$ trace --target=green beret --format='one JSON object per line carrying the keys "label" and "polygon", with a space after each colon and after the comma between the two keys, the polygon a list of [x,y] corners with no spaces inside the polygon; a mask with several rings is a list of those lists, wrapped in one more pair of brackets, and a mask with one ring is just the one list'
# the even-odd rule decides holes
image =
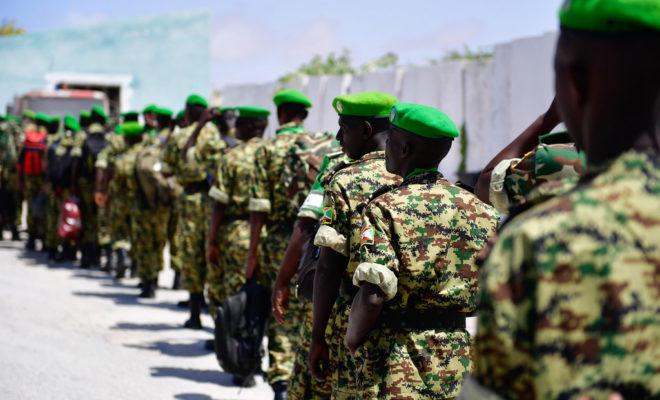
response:
{"label": "green beret", "polygon": [[7,113],[6,118],[8,121],[12,121],[15,123],[19,123],[21,122],[21,118],[15,115],[9,114],[8,115]]}
{"label": "green beret", "polygon": [[35,121],[45,124],[49,124],[51,120],[51,118],[47,115],[44,113],[36,113],[34,117]]}
{"label": "green beret", "polygon": [[235,107],[220,107],[216,110],[221,114],[230,111],[235,111],[238,109]]}
{"label": "green beret", "polygon": [[161,116],[172,117],[173,113],[173,111],[169,109],[162,107],[157,107],[154,112],[158,115]]}
{"label": "green beret", "polygon": [[64,124],[65,128],[70,130],[74,132],[78,132],[81,128],[79,123],[76,119],[76,118],[70,115],[66,115],[64,119]]}
{"label": "green beret", "polygon": [[91,109],[91,115],[95,115],[100,117],[106,120],[108,117],[105,111],[102,106],[98,105],[94,105]]}
{"label": "green beret", "polygon": [[201,106],[205,108],[208,107],[208,102],[201,96],[197,94],[192,94],[187,97],[185,105],[188,106]]}
{"label": "green beret", "polygon": [[155,112],[158,107],[154,104],[153,103],[148,105],[143,109],[142,114],[152,113],[156,113]]}
{"label": "green beret", "polygon": [[338,115],[343,116],[372,117],[387,117],[390,113],[392,106],[398,101],[395,97],[389,94],[380,92],[366,92],[354,94],[336,96],[332,104]]}
{"label": "green beret", "polygon": [[174,118],[178,121],[182,120],[185,116],[185,110],[181,110],[176,114],[176,118]]}
{"label": "green beret", "polygon": [[49,124],[57,124],[59,125],[61,121],[60,117],[56,116],[50,116],[49,119]]}
{"label": "green beret", "polygon": [[293,89],[285,89],[276,93],[274,97],[273,96],[273,101],[278,108],[281,104],[290,103],[300,104],[307,108],[312,107],[312,103],[301,91]]}
{"label": "green beret", "polygon": [[144,131],[144,127],[140,124],[137,122],[131,121],[133,122],[128,122],[118,125],[119,130],[120,134],[122,134],[126,136],[133,136],[142,134]]}
{"label": "green beret", "polygon": [[457,138],[460,134],[459,130],[451,119],[444,113],[436,108],[423,105],[408,103],[398,103],[392,107],[390,117],[390,123],[399,128],[416,135],[432,139],[445,138]]}
{"label": "green beret", "polygon": [[606,32],[626,32],[643,30],[647,29],[660,30],[660,1],[656,0],[566,0],[562,6],[559,13],[561,27],[580,30]]}
{"label": "green beret", "polygon": [[35,119],[36,115],[37,114],[33,111],[28,109],[23,112],[23,116],[30,119]]}
{"label": "green beret", "polygon": [[255,106],[242,106],[234,108],[238,113],[238,118],[266,118],[270,115],[270,111],[264,108]]}

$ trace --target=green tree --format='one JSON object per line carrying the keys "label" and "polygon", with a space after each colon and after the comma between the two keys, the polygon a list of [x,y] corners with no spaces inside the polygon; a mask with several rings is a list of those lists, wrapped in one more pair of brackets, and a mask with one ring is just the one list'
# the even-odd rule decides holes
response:
{"label": "green tree", "polygon": [[8,20],[3,20],[0,24],[0,36],[6,36],[21,35],[25,33],[24,29],[17,26],[16,25],[14,21]]}
{"label": "green tree", "polygon": [[336,75],[364,73],[397,65],[398,57],[395,53],[389,52],[384,55],[357,68],[353,66],[350,50],[344,49],[340,54],[330,53],[324,57],[317,54],[307,63],[303,64],[294,71],[279,78],[279,83],[288,83],[296,77],[304,75],[310,76],[329,75]]}

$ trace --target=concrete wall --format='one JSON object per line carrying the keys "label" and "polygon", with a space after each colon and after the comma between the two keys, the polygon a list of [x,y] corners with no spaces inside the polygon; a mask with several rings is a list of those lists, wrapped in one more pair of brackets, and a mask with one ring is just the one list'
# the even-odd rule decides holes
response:
{"label": "concrete wall", "polygon": [[35,89],[49,89],[49,77],[82,75],[85,79],[107,78],[111,80],[115,77],[127,78],[130,95],[122,105],[122,109],[140,109],[151,101],[177,110],[183,107],[186,96],[192,92],[198,92],[206,96],[210,93],[210,49],[211,19],[210,14],[196,12],[125,20],[73,29],[67,29],[0,38],[0,105],[3,106],[12,101],[14,96]]}
{"label": "concrete wall", "polygon": [[[493,58],[487,61],[463,61],[445,62],[430,66],[404,67],[357,76],[325,76],[301,78],[285,86],[301,89],[308,95],[314,104],[306,124],[308,129],[318,131],[337,131],[337,117],[331,106],[331,100],[339,94],[378,90],[393,93],[402,101],[428,104],[443,110],[458,124],[465,124],[468,139],[467,170],[472,171],[481,169],[499,150],[509,142],[540,114],[546,110],[553,96],[553,81],[552,60],[556,39],[556,33],[549,33],[541,36],[517,40],[495,46]],[[282,86],[275,82],[265,84],[228,86],[221,90],[222,105],[235,105],[252,104],[270,108],[273,112],[272,95]],[[451,179],[455,179],[460,157],[459,146],[457,141],[440,169]],[[273,116],[270,121],[270,134],[277,123]]]}

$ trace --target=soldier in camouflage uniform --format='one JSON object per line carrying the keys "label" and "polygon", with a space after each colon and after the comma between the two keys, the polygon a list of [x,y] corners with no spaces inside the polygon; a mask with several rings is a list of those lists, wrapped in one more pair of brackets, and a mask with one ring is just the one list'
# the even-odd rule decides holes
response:
{"label": "soldier in camouflage uniform", "polygon": [[[121,130],[123,125],[118,125],[115,129],[114,134],[108,134],[107,138],[108,144],[99,154],[95,163],[96,174],[95,193],[95,202],[98,208],[99,228],[99,243],[106,255],[106,263],[102,269],[107,272],[111,272],[113,265],[116,269],[115,276],[118,280],[123,278],[127,267],[128,255],[131,248],[130,227],[130,212],[131,205],[124,193],[126,183],[122,176],[116,171],[116,162],[122,159],[123,155],[129,148]],[[113,254],[115,262],[113,264]]]}
{"label": "soldier in camouflage uniform", "polygon": [[477,272],[476,258],[496,229],[498,218],[497,212],[470,193],[448,182],[438,171],[438,165],[450,150],[453,139],[459,136],[459,130],[444,113],[431,107],[405,103],[393,106],[386,155],[387,170],[405,178],[399,187],[377,193],[365,209],[361,231],[360,262],[352,276],[352,283],[359,288],[351,309],[345,340],[347,346],[357,359],[362,360],[355,372],[362,399],[423,399],[452,398],[458,394],[464,376],[471,368],[470,337],[465,328],[465,318],[476,310]]}
{"label": "soldier in camouflage uniform", "polygon": [[[324,194],[321,223],[313,243],[321,248],[314,284],[314,309],[312,334],[309,352],[310,369],[317,379],[330,379],[333,398],[341,398],[357,394],[357,387],[353,377],[353,372],[359,362],[349,356],[342,341],[348,321],[348,316],[354,292],[349,281],[357,265],[362,208],[373,194],[384,187],[391,187],[400,183],[400,179],[386,171],[383,151],[387,137],[388,118],[391,108],[396,102],[396,98],[388,94],[371,92],[336,97],[332,103],[339,117],[339,130],[337,138],[349,160],[335,167],[320,184],[324,187]],[[328,329],[333,333],[326,341]],[[332,370],[327,365],[331,360]]]}
{"label": "soldier in camouflage uniform", "polygon": [[[481,270],[480,283],[481,292],[477,334],[474,378],[465,383],[465,398],[482,398],[494,392],[500,398],[535,399],[607,399],[613,392],[626,399],[647,399],[660,397],[660,383],[657,372],[660,368],[657,276],[660,257],[660,162],[657,123],[660,90],[659,59],[660,4],[656,1],[574,1],[564,3],[560,13],[561,29],[555,59],[557,102],[563,120],[579,148],[586,153],[587,168],[576,187],[520,214],[508,222]],[[582,77],[588,77],[588,85],[583,85]]]}
{"label": "soldier in camouflage uniform", "polygon": [[[244,270],[250,237],[249,233],[248,208],[250,196],[250,181],[255,163],[255,154],[263,141],[262,136],[267,126],[269,111],[258,107],[247,106],[236,108],[240,114],[237,120],[236,140],[238,141],[236,146],[228,151],[220,161],[215,182],[208,195],[213,199],[213,214],[207,244],[209,265],[208,282],[208,292],[211,316],[215,319],[217,309],[227,297],[236,294],[245,283],[245,274]],[[254,386],[254,381],[251,376],[249,380],[236,376],[234,382],[241,386]]]}
{"label": "soldier in camouflage uniform", "polygon": [[[48,250],[49,259],[60,261],[69,260],[74,261],[76,257],[76,248],[75,243],[67,242],[58,237],[57,233],[60,211],[63,202],[71,196],[73,167],[82,154],[82,147],[86,136],[81,130],[77,120],[68,114],[64,120],[64,131],[53,134],[46,155],[48,204],[45,245]],[[54,129],[59,129],[59,118],[54,123]],[[70,168],[64,168],[66,164]]]}
{"label": "soldier in camouflage uniform", "polygon": [[177,201],[176,207],[178,212],[177,236],[180,240],[182,282],[183,286],[190,294],[190,318],[183,326],[193,329],[202,329],[200,314],[204,299],[203,294],[206,276],[206,234],[208,230],[208,216],[209,208],[208,191],[219,160],[226,145],[221,139],[219,133],[213,124],[208,123],[212,117],[207,101],[199,95],[190,95],[186,101],[186,120],[195,122],[178,132],[168,143],[164,153],[164,172],[173,174],[178,182],[183,188],[184,192]]}
{"label": "soldier in camouflage uniform", "polygon": [[18,234],[15,222],[16,218],[15,214],[17,210],[14,201],[14,188],[11,181],[16,174],[16,164],[17,154],[14,136],[6,116],[0,116],[0,241],[2,238],[2,232],[7,226],[12,230],[12,234]]}
{"label": "soldier in camouflage uniform", "polygon": [[[23,197],[27,203],[27,222],[28,240],[26,244],[26,249],[31,250],[35,249],[35,239],[44,237],[44,221],[39,221],[36,213],[34,209],[34,199],[42,193],[44,180],[43,172],[39,168],[31,174],[27,174],[23,167],[23,163],[29,150],[24,146],[19,154],[19,158],[18,162],[19,168],[19,188],[23,193]],[[24,132],[38,131],[43,134],[47,134],[47,125],[50,119],[47,115],[40,113],[26,112]],[[42,150],[40,154],[44,155],[45,150]]]}
{"label": "soldier in camouflage uniform", "polygon": [[[301,135],[306,135],[302,124],[307,115],[307,108],[311,107],[311,103],[303,93],[295,90],[282,90],[274,96],[280,126],[274,139],[266,141],[257,151],[255,158],[256,162],[249,205],[251,233],[246,272],[246,278],[250,279],[256,274],[257,281],[265,287],[270,289],[274,282],[295,222],[296,214],[302,200],[299,196],[306,196],[307,190],[295,188],[295,193],[289,193],[290,186],[284,183],[292,178],[285,174],[289,153]],[[292,340],[297,337],[296,329],[300,316],[299,304],[294,301],[291,305],[290,314],[284,324],[269,324],[267,333],[268,337],[269,367],[267,373],[267,379],[274,391],[276,399],[285,398],[293,365]],[[262,241],[261,230],[266,225],[266,236]]]}
{"label": "soldier in camouflage uniform", "polygon": [[[13,210],[15,217],[14,223],[10,227],[12,235],[12,240],[16,241],[20,240],[18,228],[22,225],[22,210],[23,198],[21,190],[19,190],[19,181],[18,170],[14,167],[9,176],[9,187],[13,194],[14,203]],[[21,152],[23,145],[25,136],[21,124],[21,118],[7,113],[7,119],[6,124],[7,128],[13,135],[17,156]]]}

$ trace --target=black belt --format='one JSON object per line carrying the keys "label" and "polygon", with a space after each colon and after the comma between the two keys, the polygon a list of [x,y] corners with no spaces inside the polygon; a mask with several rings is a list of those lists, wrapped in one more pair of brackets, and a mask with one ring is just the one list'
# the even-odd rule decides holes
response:
{"label": "black belt", "polygon": [[185,185],[184,185],[183,189],[186,194],[194,194],[202,192],[208,192],[210,188],[210,186],[206,180],[202,180],[204,181],[200,181],[189,183]]}
{"label": "black belt", "polygon": [[405,310],[388,312],[384,312],[381,318],[381,322],[385,327],[401,331],[435,330],[450,331],[462,330],[466,328],[466,314],[446,309],[439,309],[434,311],[425,311]]}

